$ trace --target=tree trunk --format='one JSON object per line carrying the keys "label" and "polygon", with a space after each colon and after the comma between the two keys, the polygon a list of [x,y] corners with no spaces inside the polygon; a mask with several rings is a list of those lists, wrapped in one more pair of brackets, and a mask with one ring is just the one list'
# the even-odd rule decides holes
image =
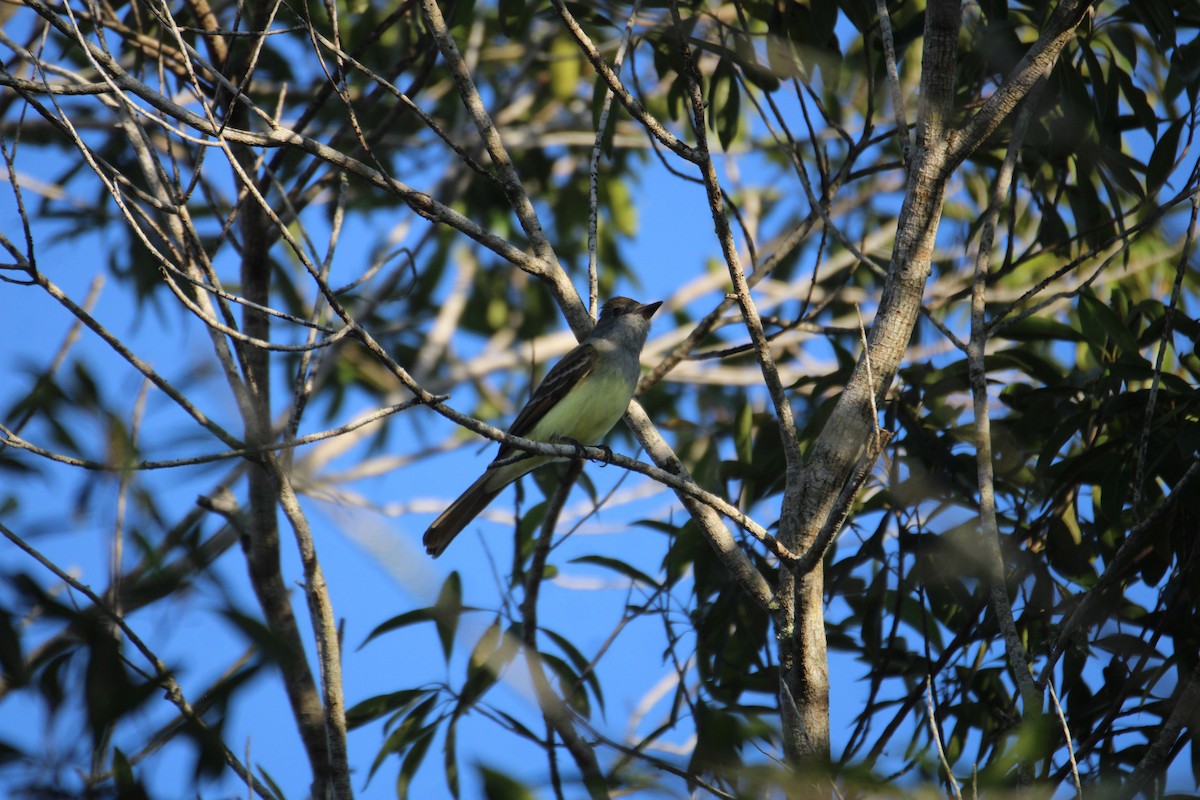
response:
{"label": "tree trunk", "polygon": [[[916,142],[889,271],[867,345],[813,451],[801,477],[799,529],[785,545],[802,554],[811,548],[834,507],[835,502],[865,451],[877,423],[874,411],[882,402],[903,358],[919,313],[923,291],[931,269],[931,260],[945,192],[946,121],[951,104],[961,6],[954,0],[941,0],[929,4],[926,17],[921,103]],[[819,562],[805,575],[783,576],[780,595],[790,592],[795,614],[780,631],[781,701],[786,754],[790,762],[808,776],[825,767],[830,760],[829,683],[824,618],[824,566]]]}

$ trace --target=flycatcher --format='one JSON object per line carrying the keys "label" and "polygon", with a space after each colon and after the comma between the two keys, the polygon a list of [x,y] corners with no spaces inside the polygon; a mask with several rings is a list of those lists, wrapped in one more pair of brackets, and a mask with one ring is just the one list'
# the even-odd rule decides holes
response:
{"label": "flycatcher", "polygon": [[[626,297],[615,297],[606,302],[591,333],[552,367],[510,426],[508,433],[535,441],[594,444],[611,430],[624,413],[634,393],[640,374],[640,355],[647,338],[651,318],[662,302],[643,304]],[[529,453],[523,458],[498,467],[494,464],[519,454],[519,449],[502,444],[493,464],[429,526],[422,539],[428,554],[436,558],[451,542],[505,487],[546,462],[565,459]]]}

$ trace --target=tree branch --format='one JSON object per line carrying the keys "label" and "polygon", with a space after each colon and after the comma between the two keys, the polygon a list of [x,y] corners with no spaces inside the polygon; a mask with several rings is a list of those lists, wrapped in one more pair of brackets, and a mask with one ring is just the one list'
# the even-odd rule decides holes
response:
{"label": "tree branch", "polygon": [[[987,343],[986,290],[991,251],[1000,210],[1009,194],[1016,163],[1042,84],[1038,83],[1031,92],[1030,102],[1019,117],[996,180],[981,232],[973,276],[971,310],[971,332],[967,350],[973,406],[980,524],[986,550],[992,609],[1004,639],[1008,665],[1022,698],[1024,719],[1031,720],[1039,718],[1043,711],[1042,695],[1035,684],[1026,651],[1015,621],[1007,588],[1007,577],[996,508],[992,444],[985,354]],[[1018,774],[1023,785],[1032,782],[1031,761],[1023,759],[1018,765]]]}
{"label": "tree branch", "polygon": [[[180,122],[204,136],[219,137],[228,142],[266,148],[289,147],[305,152],[368,181],[372,185],[398,197],[424,219],[453,227],[535,277],[545,277],[550,267],[539,259],[529,255],[521,248],[491,233],[478,224],[429,196],[323,143],[290,130],[267,117],[268,130],[261,132],[245,130],[228,125],[216,127],[203,117],[174,102],[130,75],[107,53],[85,37],[80,36],[49,7],[39,0],[29,0],[28,5],[62,33],[88,52],[116,88],[131,92],[167,116]],[[197,145],[214,146],[209,142],[192,139]],[[238,95],[239,102],[251,102],[248,98]],[[148,117],[158,124],[163,124],[159,119]]]}
{"label": "tree branch", "polygon": [[1090,11],[1093,0],[1060,0],[1046,27],[1005,80],[962,129],[951,134],[944,164],[946,171],[953,170],[972,153],[1003,123],[1039,80],[1049,75],[1062,50],[1074,36],[1076,29]]}
{"label": "tree branch", "polygon": [[[761,608],[774,612],[778,606],[775,596],[762,574],[758,571],[714,510],[688,491],[682,491],[682,487],[673,487],[692,520],[709,543],[732,576]],[[688,483],[693,483],[685,467],[660,434],[638,402],[633,400],[625,416],[625,420],[654,463],[668,474],[673,475]]]}
{"label": "tree branch", "polygon": [[[802,494],[797,506],[801,522],[799,549],[807,549],[815,542],[848,478],[878,425],[870,410],[880,404],[897,371],[918,316],[925,284],[928,279],[945,189],[943,165],[945,120],[950,118],[961,7],[957,0],[939,0],[928,4],[925,15],[925,44],[917,135],[889,271],[867,345],[810,454],[802,479]],[[782,630],[779,651],[781,679],[788,687],[798,718],[785,724],[785,753],[792,762],[824,764],[829,756],[828,671],[824,624],[824,574],[819,565],[796,582],[786,602],[794,604],[794,629]],[[789,731],[803,735],[799,738],[786,736]]]}
{"label": "tree branch", "polygon": [[562,269],[530,199],[495,126],[472,79],[440,10],[437,0],[422,0],[422,5],[433,35],[460,96],[481,137],[499,176],[501,188],[530,242],[531,247],[543,266],[541,275],[556,298],[574,332],[581,338],[591,330],[592,323],[568,277]]}
{"label": "tree branch", "polygon": [[1170,714],[1159,728],[1142,758],[1117,795],[1122,800],[1129,800],[1142,795],[1150,787],[1151,781],[1162,775],[1162,768],[1175,745],[1184,726],[1192,727],[1194,740],[1195,715],[1200,708],[1200,663],[1190,674],[1175,700]]}
{"label": "tree branch", "polygon": [[657,140],[678,156],[694,163],[699,163],[700,156],[698,152],[681,140],[648,112],[645,108],[626,88],[618,76],[608,64],[571,13],[563,0],[551,0],[568,31],[574,37],[596,72],[630,114]]}
{"label": "tree branch", "polygon": [[[606,779],[600,767],[594,751],[580,736],[573,723],[571,713],[565,701],[554,692],[547,677],[537,645],[538,617],[538,596],[553,535],[564,504],[570,491],[582,469],[583,461],[577,458],[571,462],[548,503],[530,564],[524,580],[524,597],[520,606],[525,657],[538,703],[547,722],[560,737],[581,772],[584,784],[592,800],[606,800],[609,796]],[[546,747],[553,748],[552,742],[548,742]]]}
{"label": "tree branch", "polygon": [[317,556],[311,530],[289,479],[276,458],[268,456],[267,465],[277,483],[279,503],[293,530],[304,573],[304,588],[316,645],[324,700],[324,727],[327,746],[330,788],[334,798],[352,798],[346,738],[346,723],[341,670],[341,651],[337,625],[328,590]]}

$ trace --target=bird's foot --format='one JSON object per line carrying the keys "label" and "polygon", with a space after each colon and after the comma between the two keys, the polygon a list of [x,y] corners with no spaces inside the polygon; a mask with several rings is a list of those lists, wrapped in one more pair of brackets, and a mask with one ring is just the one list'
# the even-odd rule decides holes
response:
{"label": "bird's foot", "polygon": [[586,454],[586,447],[580,442],[574,439],[567,437],[558,437],[557,441],[561,443],[571,445],[575,450],[574,458],[579,459],[583,459]]}
{"label": "bird's foot", "polygon": [[[572,445],[575,449],[575,459],[583,459],[586,454],[586,447],[578,441],[567,437],[560,437],[558,441]],[[600,450],[604,453],[602,458],[592,460],[600,462],[602,466],[607,466],[612,460],[613,452],[609,446],[602,444],[592,446]]]}

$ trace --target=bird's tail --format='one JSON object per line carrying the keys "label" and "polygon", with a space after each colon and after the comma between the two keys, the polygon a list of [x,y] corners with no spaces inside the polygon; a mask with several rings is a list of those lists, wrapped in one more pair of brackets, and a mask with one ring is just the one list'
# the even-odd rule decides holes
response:
{"label": "bird's tail", "polygon": [[[439,556],[453,540],[503,489],[509,481],[494,481],[495,476],[492,471],[487,471],[444,511],[429,527],[423,536],[423,542],[429,555],[435,558]],[[490,483],[499,483],[499,488],[493,488]]]}

